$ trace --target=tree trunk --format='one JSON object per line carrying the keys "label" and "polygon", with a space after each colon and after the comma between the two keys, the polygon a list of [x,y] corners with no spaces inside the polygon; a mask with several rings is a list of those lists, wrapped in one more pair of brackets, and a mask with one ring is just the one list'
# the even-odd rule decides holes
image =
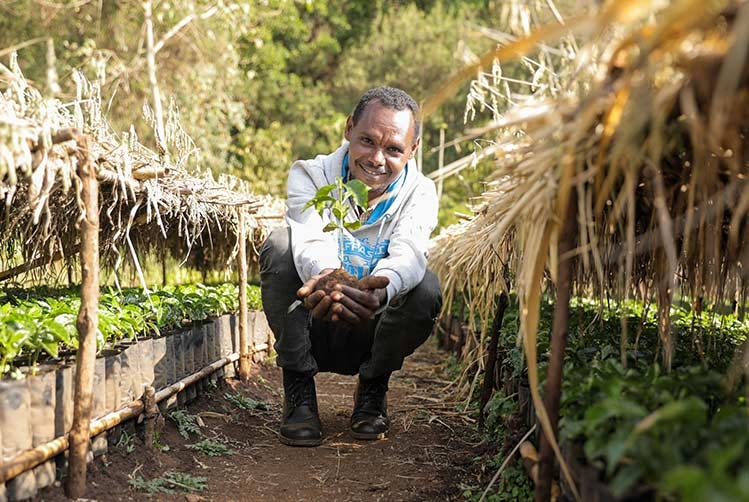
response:
{"label": "tree trunk", "polygon": [[156,145],[159,153],[166,158],[168,153],[166,144],[163,114],[163,110],[157,78],[154,43],[152,12],[152,4],[151,0],[144,0],[143,4],[145,20],[146,42],[146,54],[147,72],[153,100],[153,108],[155,119],[155,131]]}
{"label": "tree trunk", "polygon": [[499,296],[495,313],[492,325],[490,341],[484,375],[484,379],[480,403],[479,426],[480,431],[484,428],[485,412],[485,407],[491,397],[495,387],[496,365],[497,361],[498,341],[503,321],[504,314],[508,303],[507,295],[503,292]]}
{"label": "tree trunk", "polygon": [[86,484],[86,460],[89,444],[96,349],[96,334],[98,323],[99,277],[99,234],[98,184],[95,169],[89,155],[89,139],[83,136],[78,142],[79,169],[78,173],[82,187],[81,196],[85,213],[81,226],[81,305],[77,319],[77,327],[79,335],[79,348],[77,354],[73,422],[70,433],[69,469],[66,493],[69,498],[76,499],[84,496]]}
{"label": "tree trunk", "polygon": [[[552,329],[551,353],[545,388],[544,403],[552,429],[553,436],[558,438],[558,424],[563,364],[568,332],[569,320],[569,301],[571,296],[574,259],[566,255],[573,250],[576,244],[577,230],[575,207],[575,197],[571,196],[566,215],[557,252],[558,259],[557,280],[557,292]],[[540,502],[549,501],[551,496],[551,487],[554,468],[554,451],[548,438],[542,433],[541,442],[538,477],[535,493],[535,501]]]}

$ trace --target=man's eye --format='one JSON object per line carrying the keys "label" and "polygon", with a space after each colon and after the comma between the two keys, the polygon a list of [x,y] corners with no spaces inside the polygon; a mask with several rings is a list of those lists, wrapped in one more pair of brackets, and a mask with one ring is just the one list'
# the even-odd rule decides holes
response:
{"label": "man's eye", "polygon": [[400,149],[396,147],[390,147],[389,150],[392,154],[400,155],[404,152]]}
{"label": "man's eye", "polygon": [[372,144],[372,140],[368,138],[364,137],[360,139],[362,142],[368,144]]}

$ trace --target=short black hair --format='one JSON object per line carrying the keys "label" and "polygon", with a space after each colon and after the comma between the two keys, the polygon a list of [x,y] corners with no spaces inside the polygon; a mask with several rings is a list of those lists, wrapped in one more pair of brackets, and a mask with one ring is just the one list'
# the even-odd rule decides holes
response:
{"label": "short black hair", "polygon": [[419,138],[421,126],[420,108],[416,101],[408,94],[404,91],[397,88],[385,86],[368,89],[360,98],[353,112],[352,117],[353,125],[356,125],[368,104],[373,101],[378,101],[385,107],[399,111],[410,109],[414,120],[414,139]]}

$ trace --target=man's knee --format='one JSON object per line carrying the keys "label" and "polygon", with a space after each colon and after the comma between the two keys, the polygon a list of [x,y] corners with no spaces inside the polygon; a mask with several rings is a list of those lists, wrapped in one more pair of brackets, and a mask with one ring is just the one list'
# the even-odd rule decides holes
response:
{"label": "man's knee", "polygon": [[442,305],[442,295],[439,281],[436,275],[431,271],[427,269],[424,277],[418,285],[403,298],[403,307],[408,309],[413,307],[417,312],[427,314],[430,318],[434,318],[440,312]]}
{"label": "man's knee", "polygon": [[278,274],[284,269],[288,268],[289,260],[293,266],[293,258],[291,261],[290,247],[289,228],[275,228],[266,239],[260,250],[259,261],[261,275],[271,273]]}

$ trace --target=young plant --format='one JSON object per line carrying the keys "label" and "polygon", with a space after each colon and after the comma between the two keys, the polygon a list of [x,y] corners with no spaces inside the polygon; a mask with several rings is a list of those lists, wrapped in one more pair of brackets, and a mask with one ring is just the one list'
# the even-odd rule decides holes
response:
{"label": "young plant", "polygon": [[186,445],[188,449],[196,450],[200,451],[209,456],[222,456],[231,455],[235,453],[232,449],[220,440],[210,439],[206,439],[194,444]]}
{"label": "young plant", "polygon": [[[304,209],[312,207],[322,216],[326,209],[330,209],[332,220],[323,228],[323,232],[338,230],[338,238],[339,242],[338,251],[339,260],[343,263],[343,229],[356,230],[363,224],[359,221],[350,222],[344,221],[351,207],[347,202],[350,198],[360,206],[366,209],[368,205],[368,186],[359,180],[351,180],[344,183],[342,177],[336,177],[335,183],[321,187],[312,199],[305,204]],[[337,198],[329,195],[336,189]]]}
{"label": "young plant", "polygon": [[225,393],[225,398],[230,402],[236,406],[241,409],[248,410],[252,410],[267,411],[270,409],[268,404],[262,401],[257,401],[251,398],[242,395],[238,393],[236,394]]}
{"label": "young plant", "polygon": [[[337,177],[334,183],[321,187],[312,199],[305,204],[304,209],[312,207],[322,216],[327,208],[329,210],[332,221],[325,225],[323,232],[338,231],[338,257],[341,264],[341,268],[328,275],[319,281],[315,288],[325,290],[328,294],[332,291],[335,284],[339,283],[355,287],[357,280],[343,268],[344,258],[344,229],[355,230],[362,226],[361,221],[346,221],[346,217],[352,208],[350,201],[366,209],[368,205],[368,186],[359,180],[351,180],[344,183],[342,177]],[[331,193],[335,190],[337,196],[333,197]]]}
{"label": "young plant", "polygon": [[199,424],[195,415],[191,415],[185,410],[177,409],[170,412],[168,415],[171,420],[175,422],[178,432],[183,438],[188,439],[190,433],[199,434],[201,433]]}
{"label": "young plant", "polygon": [[167,472],[163,476],[148,480],[140,476],[130,479],[129,483],[134,489],[145,492],[150,496],[158,493],[163,494],[174,494],[176,490],[186,491],[191,492],[202,491],[207,488],[206,482],[208,478],[199,476],[194,476],[187,473],[175,472]]}

